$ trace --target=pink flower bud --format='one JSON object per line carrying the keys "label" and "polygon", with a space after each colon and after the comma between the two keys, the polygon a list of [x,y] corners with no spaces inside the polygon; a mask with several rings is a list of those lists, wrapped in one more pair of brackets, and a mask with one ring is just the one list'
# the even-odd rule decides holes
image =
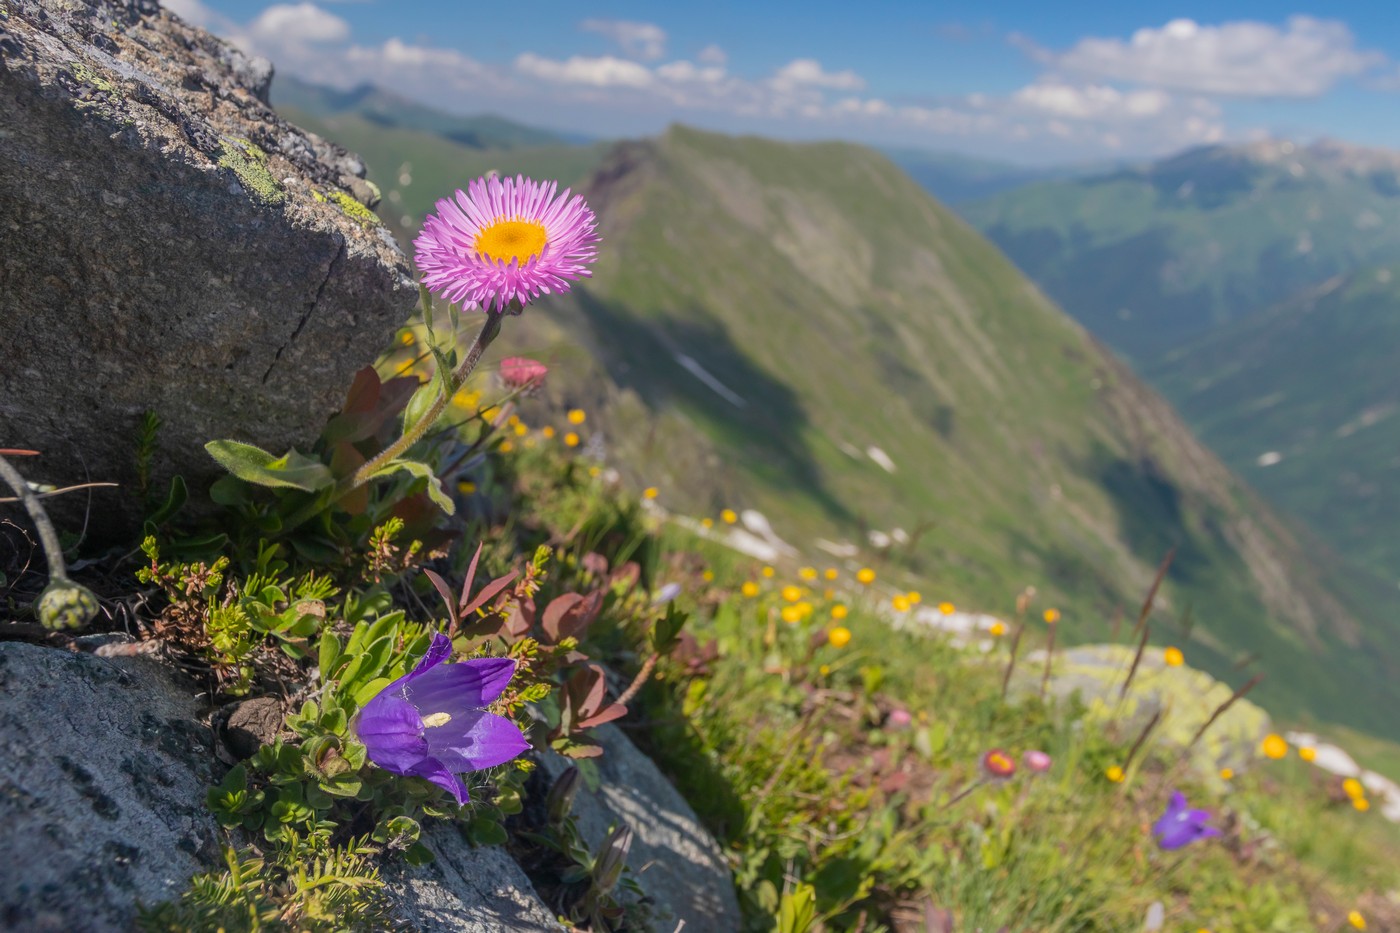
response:
{"label": "pink flower bud", "polygon": [[1043,773],[1049,770],[1052,764],[1052,758],[1047,753],[1037,750],[1027,750],[1022,757],[1022,761],[1027,769],[1036,773]]}
{"label": "pink flower bud", "polygon": [[509,357],[501,360],[499,367],[499,373],[502,383],[509,389],[535,388],[542,384],[549,370],[543,363],[523,357]]}
{"label": "pink flower bud", "polygon": [[887,724],[888,728],[895,730],[907,728],[912,723],[912,717],[908,710],[897,708],[888,713]]}

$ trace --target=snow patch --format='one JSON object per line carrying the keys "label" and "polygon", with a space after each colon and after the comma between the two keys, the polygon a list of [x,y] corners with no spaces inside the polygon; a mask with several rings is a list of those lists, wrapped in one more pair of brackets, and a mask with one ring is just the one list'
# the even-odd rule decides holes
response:
{"label": "snow patch", "polygon": [[869,458],[888,472],[892,474],[896,471],[896,465],[886,452],[876,446],[872,445],[866,448],[866,453]]}

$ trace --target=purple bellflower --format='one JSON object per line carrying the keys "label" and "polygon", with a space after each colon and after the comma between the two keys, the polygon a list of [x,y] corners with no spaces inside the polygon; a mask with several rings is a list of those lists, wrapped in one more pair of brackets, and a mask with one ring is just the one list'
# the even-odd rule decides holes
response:
{"label": "purple bellflower", "polygon": [[443,665],[451,653],[451,641],[439,632],[425,654],[411,672],[391,683],[365,704],[357,715],[354,730],[374,765],[396,774],[422,777],[450,792],[460,806],[469,800],[468,788],[459,775],[502,764],[518,756],[530,746],[513,721],[483,709],[500,695],[514,674],[516,661],[506,658],[481,658]]}
{"label": "purple bellflower", "polygon": [[1206,810],[1190,809],[1184,794],[1175,790],[1163,815],[1152,827],[1152,831],[1162,849],[1169,850],[1179,849],[1201,839],[1221,835],[1220,831],[1207,824],[1213,816]]}

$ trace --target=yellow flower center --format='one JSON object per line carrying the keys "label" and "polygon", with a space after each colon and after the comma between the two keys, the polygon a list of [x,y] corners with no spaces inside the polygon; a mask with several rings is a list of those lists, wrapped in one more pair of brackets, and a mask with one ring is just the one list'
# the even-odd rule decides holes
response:
{"label": "yellow flower center", "polygon": [[451,721],[452,717],[448,712],[437,712],[423,717],[423,723],[425,727],[436,727],[444,725]]}
{"label": "yellow flower center", "polygon": [[545,226],[537,222],[500,218],[479,231],[475,244],[476,251],[493,261],[509,262],[517,259],[522,265],[540,253],[546,245],[547,237]]}

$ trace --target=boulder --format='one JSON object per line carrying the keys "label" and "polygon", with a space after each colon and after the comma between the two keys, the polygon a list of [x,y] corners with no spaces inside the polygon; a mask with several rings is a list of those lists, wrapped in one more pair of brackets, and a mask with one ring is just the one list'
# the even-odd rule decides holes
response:
{"label": "boulder", "polygon": [[[627,863],[646,896],[664,917],[654,928],[670,933],[683,920],[686,933],[732,933],[743,925],[730,871],[721,849],[682,796],[656,766],[616,726],[606,724],[589,732],[605,750],[594,762],[601,780],[596,791],[580,786],[574,801],[573,814],[586,841],[596,850],[613,825],[627,825],[636,834]],[[539,757],[540,767],[551,782],[570,766],[568,759],[550,752]]]}
{"label": "boulder", "polygon": [[[418,294],[401,251],[356,192],[373,200],[360,160],[281,120],[266,102],[272,67],[183,22],[151,0],[9,0],[0,23],[0,88],[6,114],[0,134],[0,326],[6,359],[0,369],[0,445],[42,451],[24,463],[29,480],[60,485],[87,480],[115,481],[121,489],[97,491],[89,529],[110,536],[130,532],[141,514],[137,449],[138,426],[148,410],[162,419],[153,464],[155,493],[177,472],[194,486],[220,475],[201,445],[226,436],[274,450],[309,446],[342,399],[354,372],[373,360],[413,309]],[[49,500],[57,509],[83,508],[70,496]]]}
{"label": "boulder", "polygon": [[495,847],[473,848],[455,825],[439,821],[425,824],[421,839],[435,854],[435,861],[423,866],[409,866],[398,860],[385,867],[383,874],[396,915],[411,929],[423,931],[452,931],[456,933],[494,933],[505,929],[525,933],[551,933],[564,930],[539,898],[527,876],[505,850]]}
{"label": "boulder", "polygon": [[3,929],[73,933],[132,930],[139,902],[149,905],[180,896],[192,875],[218,864],[222,833],[204,803],[206,789],[216,779],[213,735],[197,721],[196,688],[154,661],[140,658],[111,659],[23,644],[0,642],[0,925]]}
{"label": "boulder", "polygon": [[[1131,742],[1155,715],[1161,714],[1151,736],[1151,744],[1177,749],[1184,748],[1204,722],[1232,695],[1234,689],[1206,673],[1186,666],[1172,667],[1166,664],[1160,649],[1150,648],[1143,654],[1127,696],[1120,701],[1119,692],[1132,663],[1136,648],[1122,645],[1099,644],[1079,646],[1056,652],[1052,664],[1049,694],[1067,699],[1076,695],[1086,707],[1085,721],[1116,730],[1120,737]],[[1260,740],[1272,729],[1267,712],[1243,697],[1219,717],[1192,750],[1191,763],[1201,781],[1215,783],[1221,767],[1243,772],[1257,759]],[[1038,693],[1044,668],[1044,651],[1030,652],[1018,666],[1011,686],[1015,695]]]}

